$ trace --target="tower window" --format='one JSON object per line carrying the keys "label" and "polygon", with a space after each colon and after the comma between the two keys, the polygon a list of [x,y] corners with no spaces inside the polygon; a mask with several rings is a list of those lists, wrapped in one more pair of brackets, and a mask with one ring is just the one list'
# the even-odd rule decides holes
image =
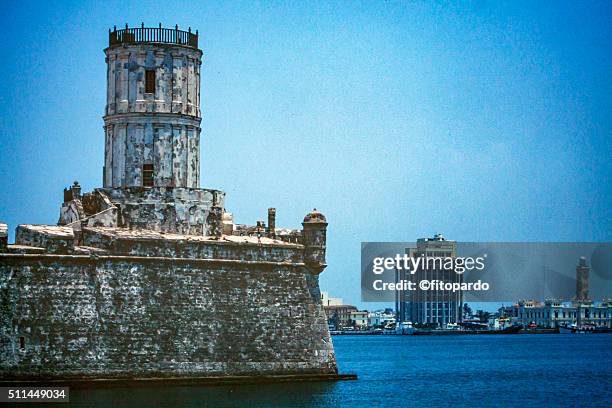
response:
{"label": "tower window", "polygon": [[142,173],[143,186],[148,187],[153,187],[154,185],[154,179],[153,175],[154,171],[153,164],[143,164]]}
{"label": "tower window", "polygon": [[155,93],[155,70],[146,70],[145,73],[145,93]]}
{"label": "tower window", "polygon": [[21,350],[25,350],[25,337],[21,336],[20,338],[19,336],[19,345]]}

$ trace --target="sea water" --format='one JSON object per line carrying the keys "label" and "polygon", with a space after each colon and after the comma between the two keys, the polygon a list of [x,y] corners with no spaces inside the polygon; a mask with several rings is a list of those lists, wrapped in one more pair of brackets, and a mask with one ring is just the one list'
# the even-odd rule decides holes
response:
{"label": "sea water", "polygon": [[340,373],[356,373],[359,380],[351,381],[231,386],[167,386],[71,390],[71,405],[94,407],[210,407],[226,406],[251,408],[285,406],[336,407],[380,407],[411,406],[432,408],[454,406],[502,407],[506,406],[523,407],[595,406],[608,407],[612,404],[612,334],[532,334],[511,335],[452,335],[448,336],[348,335],[333,337]]}

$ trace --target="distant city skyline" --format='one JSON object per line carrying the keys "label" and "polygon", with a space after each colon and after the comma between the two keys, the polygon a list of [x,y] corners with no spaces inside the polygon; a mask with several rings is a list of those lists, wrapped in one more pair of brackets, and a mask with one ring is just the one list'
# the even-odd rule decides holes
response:
{"label": "distant city skyline", "polygon": [[473,3],[456,4],[325,2],[283,3],[218,2],[178,2],[170,9],[167,2],[80,2],[59,6],[44,2],[6,2],[2,9],[5,63],[0,66],[0,220],[8,223],[12,241],[17,223],[56,223],[63,189],[77,179],[86,191],[101,186],[104,151],[103,121],[106,69],[102,50],[107,46],[109,28],[127,23],[198,29],[204,56],[201,91],[203,108],[201,186],[227,191],[226,207],[244,224],[266,219],[267,207],[277,208],[277,227],[294,227],[313,206],[325,214],[329,223],[327,268],[320,278],[322,290],[360,308],[374,309],[392,305],[360,302],[360,242],[365,241],[412,241],[438,233],[457,241],[612,241],[612,164],[611,66],[612,50],[610,19],[612,7],[609,2]]}

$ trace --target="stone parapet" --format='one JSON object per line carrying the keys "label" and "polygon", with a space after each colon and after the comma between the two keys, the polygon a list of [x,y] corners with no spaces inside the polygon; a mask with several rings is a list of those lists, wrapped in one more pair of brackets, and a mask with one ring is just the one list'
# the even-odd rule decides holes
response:
{"label": "stone parapet", "polygon": [[110,254],[121,254],[133,256],[148,256],[193,259],[213,259],[242,261],[303,263],[303,246],[267,238],[228,236],[223,236],[219,239],[212,237],[179,235],[175,234],[163,234],[153,231],[135,231],[123,229],[105,228],[82,228],[83,246],[105,249]]}
{"label": "stone parapet", "polygon": [[100,189],[118,209],[118,227],[149,230],[190,235],[210,235],[209,214],[213,205],[223,208],[225,193],[217,190],[190,188],[152,187],[153,188],[133,187],[131,188]]}
{"label": "stone parapet", "polygon": [[75,237],[72,227],[59,226],[23,224],[18,226],[16,232],[16,244],[24,246],[45,248],[48,253],[68,253],[73,251]]}

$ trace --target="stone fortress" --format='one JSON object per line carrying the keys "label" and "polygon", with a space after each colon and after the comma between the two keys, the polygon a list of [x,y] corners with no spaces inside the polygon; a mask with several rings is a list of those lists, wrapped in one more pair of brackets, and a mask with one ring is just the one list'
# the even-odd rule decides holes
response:
{"label": "stone fortress", "polygon": [[0,224],[0,380],[180,378],[277,375],[338,377],[335,356],[320,298],[318,277],[325,267],[327,219],[315,209],[304,218],[301,230],[276,228],[276,209],[269,208],[266,221],[252,226],[235,224],[231,213],[224,208],[224,191],[200,188],[200,90],[202,51],[198,47],[198,33],[171,28],[127,28],[123,29],[109,31],[109,46],[105,49],[107,68],[107,102],[104,118],[105,151],[102,188],[84,193],[77,182],[65,189],[58,225],[18,225],[14,244],[7,244],[7,224]]}

